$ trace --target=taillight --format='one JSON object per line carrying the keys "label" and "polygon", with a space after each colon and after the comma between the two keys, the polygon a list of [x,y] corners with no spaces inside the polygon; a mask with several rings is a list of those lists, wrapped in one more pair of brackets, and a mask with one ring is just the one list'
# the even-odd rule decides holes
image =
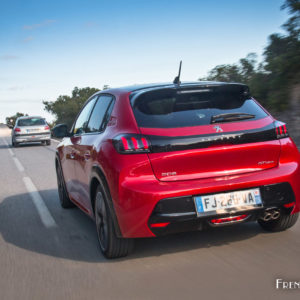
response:
{"label": "taillight", "polygon": [[287,129],[287,128],[286,124],[278,121],[275,122],[275,128],[277,140],[278,139],[284,138],[289,136]]}
{"label": "taillight", "polygon": [[49,126],[45,126],[44,129],[45,130],[50,130],[50,127]]}
{"label": "taillight", "polygon": [[113,143],[116,149],[119,153],[126,154],[142,153],[146,153],[150,152],[150,146],[149,142],[146,137],[140,135],[134,134],[124,134],[119,136],[118,136],[113,139]]}
{"label": "taillight", "polygon": [[17,128],[14,129],[15,132],[21,132],[21,129],[17,127]]}

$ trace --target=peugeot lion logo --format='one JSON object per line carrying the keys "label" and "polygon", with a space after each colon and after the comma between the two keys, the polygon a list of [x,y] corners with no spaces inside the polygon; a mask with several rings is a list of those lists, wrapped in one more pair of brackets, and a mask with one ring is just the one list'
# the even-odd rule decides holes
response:
{"label": "peugeot lion logo", "polygon": [[218,132],[223,132],[223,129],[219,126],[214,126],[214,128],[218,134]]}

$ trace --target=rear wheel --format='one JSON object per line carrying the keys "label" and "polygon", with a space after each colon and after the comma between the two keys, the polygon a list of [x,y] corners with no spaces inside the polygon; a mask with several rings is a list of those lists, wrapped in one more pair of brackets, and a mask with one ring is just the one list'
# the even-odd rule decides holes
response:
{"label": "rear wheel", "polygon": [[290,215],[291,214],[285,214],[283,213],[278,219],[267,221],[265,221],[261,219],[258,220],[258,222],[263,229],[268,231],[275,232],[283,231],[291,227],[296,223],[299,216],[299,214],[298,213]]}
{"label": "rear wheel", "polygon": [[65,183],[60,165],[57,162],[56,168],[57,178],[58,190],[60,203],[63,208],[71,208],[75,206],[71,201],[66,190]]}
{"label": "rear wheel", "polygon": [[51,145],[51,140],[47,140],[46,143],[46,145],[49,145],[47,146]]}
{"label": "rear wheel", "polygon": [[114,226],[111,214],[107,204],[108,196],[104,189],[99,185],[96,192],[95,199],[95,219],[98,238],[101,250],[105,257],[110,258],[115,258],[127,256],[133,249],[134,242],[133,239],[119,238],[116,235]]}
{"label": "rear wheel", "polygon": [[15,139],[12,139],[12,147],[18,147],[18,143],[13,140]]}

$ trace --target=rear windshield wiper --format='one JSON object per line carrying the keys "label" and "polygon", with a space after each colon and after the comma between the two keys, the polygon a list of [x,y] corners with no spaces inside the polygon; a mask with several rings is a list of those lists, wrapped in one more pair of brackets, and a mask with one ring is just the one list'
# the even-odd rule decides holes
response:
{"label": "rear windshield wiper", "polygon": [[216,123],[228,122],[233,121],[249,119],[255,118],[255,115],[246,113],[223,113],[225,114],[220,114],[212,116],[211,119],[211,124]]}

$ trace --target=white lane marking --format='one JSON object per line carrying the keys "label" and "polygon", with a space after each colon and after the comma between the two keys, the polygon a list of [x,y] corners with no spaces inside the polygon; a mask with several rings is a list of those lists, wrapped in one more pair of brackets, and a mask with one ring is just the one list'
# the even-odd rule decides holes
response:
{"label": "white lane marking", "polygon": [[9,147],[8,150],[11,156],[14,156],[14,153],[13,152]]}
{"label": "white lane marking", "polygon": [[24,168],[20,161],[14,156],[13,155],[13,159],[16,166],[19,171],[20,172],[24,172]]}
{"label": "white lane marking", "polygon": [[3,137],[3,142],[8,146],[8,150],[11,155],[16,166],[19,171],[20,172],[24,172],[25,169],[24,168],[20,161],[18,159],[10,148],[9,145],[5,139]]}
{"label": "white lane marking", "polygon": [[57,225],[55,221],[49,211],[37,189],[30,178],[28,177],[23,177],[23,180],[28,191],[37,210],[39,215],[42,222],[47,228],[56,227]]}
{"label": "white lane marking", "polygon": [[6,140],[3,138],[3,141],[6,146],[8,146],[8,150],[10,154],[10,155],[14,156],[14,154]]}
{"label": "white lane marking", "polygon": [[[43,224],[48,228],[55,227],[57,226],[55,221],[49,211],[42,198],[37,189],[30,178],[28,177],[23,177],[23,180],[26,187],[28,191],[37,210]],[[24,168],[23,166],[10,148],[8,148],[9,152],[13,157],[12,157],[17,167],[20,172],[24,172]],[[3,142],[9,147],[8,143],[7,142],[4,138],[2,138]]]}

